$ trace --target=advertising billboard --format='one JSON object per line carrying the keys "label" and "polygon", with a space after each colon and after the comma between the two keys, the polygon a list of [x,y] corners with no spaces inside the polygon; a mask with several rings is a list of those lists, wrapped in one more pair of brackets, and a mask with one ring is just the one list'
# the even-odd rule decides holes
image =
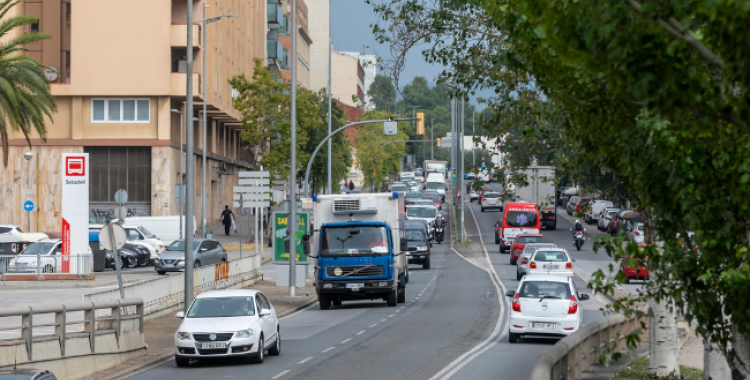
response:
{"label": "advertising billboard", "polygon": [[[88,235],[89,193],[89,157],[87,153],[63,153],[61,165],[62,183],[62,201],[61,205],[62,227],[62,252],[63,256],[86,254],[89,248]],[[63,257],[61,273],[72,273],[71,269],[75,268],[70,259]]]}

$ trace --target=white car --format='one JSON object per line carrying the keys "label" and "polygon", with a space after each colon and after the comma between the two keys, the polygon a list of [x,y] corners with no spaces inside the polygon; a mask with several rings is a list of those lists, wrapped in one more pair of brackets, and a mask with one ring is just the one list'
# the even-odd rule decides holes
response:
{"label": "white car", "polygon": [[547,338],[558,338],[566,336],[578,330],[582,324],[582,311],[578,303],[589,299],[588,294],[579,294],[572,278],[565,276],[545,274],[527,274],[520,282],[516,290],[507,292],[505,296],[512,297],[509,326],[509,343],[517,343],[519,339],[526,337]]}
{"label": "white car", "polygon": [[281,342],[279,324],[275,309],[260,291],[247,289],[211,291],[199,294],[192,303],[187,313],[179,312],[175,315],[183,320],[174,336],[175,362],[178,367],[186,367],[191,360],[195,360],[232,357],[244,359],[248,362],[263,363],[266,351],[271,355],[279,355]]}
{"label": "white car", "polygon": [[472,188],[470,191],[470,203],[476,200],[478,200],[478,195]]}
{"label": "white car", "polygon": [[635,243],[639,244],[643,244],[645,242],[644,227],[644,223],[637,223],[636,227],[630,232],[629,236],[631,240]]}
{"label": "white car", "polygon": [[[122,225],[126,232],[126,237],[129,242],[134,243],[146,243],[145,246],[149,248],[150,254],[152,260],[156,259],[160,253],[164,251],[165,247],[164,243],[144,227],[136,226]],[[88,230],[101,230],[105,225],[90,225]]]}
{"label": "white car", "polygon": [[18,226],[14,225],[4,224],[0,224],[0,234],[20,234],[24,232]]}
{"label": "white car", "polygon": [[428,234],[434,237],[434,222],[439,212],[435,206],[423,205],[412,205],[406,207],[406,211],[405,214],[406,220],[423,220],[427,222],[428,226]]}
{"label": "white car", "polygon": [[[92,261],[82,256],[78,255],[64,260],[62,253],[62,243],[61,239],[44,239],[30,244],[14,258],[8,262],[6,269],[7,273],[36,273],[38,269],[43,273],[61,273],[65,262],[68,267],[69,273],[84,273],[88,271]],[[91,249],[87,247],[87,253],[91,255]]]}
{"label": "white car", "polygon": [[555,247],[557,248],[539,248],[532,254],[529,260],[527,271],[528,274],[542,273],[551,274],[557,274],[572,277],[574,276],[573,265],[575,261],[565,249]]}
{"label": "white car", "polygon": [[496,209],[502,211],[503,207],[502,199],[500,197],[500,193],[494,192],[487,192],[483,194],[482,199],[480,206],[481,208],[481,212],[485,212],[486,209]]}
{"label": "white car", "polygon": [[517,280],[521,280],[521,279],[527,272],[529,260],[534,252],[538,249],[542,248],[546,248],[551,247],[555,249],[556,245],[552,243],[528,243],[524,246],[524,250],[520,253],[518,258],[516,262],[517,268]]}
{"label": "white car", "polygon": [[414,192],[419,192],[420,190],[420,186],[417,182],[411,181],[412,182],[407,182],[406,185],[409,191]]}
{"label": "white car", "polygon": [[617,213],[617,209],[606,209],[606,211],[603,211],[601,216],[598,219],[598,229],[602,231],[607,231],[608,225],[609,223],[616,214]]}
{"label": "white car", "polygon": [[584,214],[584,223],[591,224],[598,223],[598,219],[603,210],[608,209],[614,208],[613,202],[606,200],[595,200],[589,204],[588,210]]}

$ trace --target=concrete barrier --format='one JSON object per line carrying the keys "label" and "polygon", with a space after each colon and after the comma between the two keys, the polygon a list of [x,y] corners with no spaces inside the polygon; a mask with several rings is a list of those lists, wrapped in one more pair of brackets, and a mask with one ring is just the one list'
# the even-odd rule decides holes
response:
{"label": "concrete barrier", "polygon": [[[0,312],[0,317],[4,318],[21,317],[21,325],[3,328],[4,331],[13,330],[21,330],[21,339],[4,340],[0,341],[0,369],[20,368],[47,369],[53,372],[58,380],[75,380],[118,365],[130,359],[144,355],[147,349],[143,335],[143,301],[139,299],[123,299],[104,302],[48,306],[6,308]],[[34,317],[54,313],[55,323],[34,324]],[[54,333],[50,335],[34,336],[34,328],[45,328],[54,326]],[[84,311],[83,320],[67,320],[67,312]],[[70,325],[83,325],[82,332],[70,333],[65,330]],[[95,316],[99,310],[107,310],[110,317],[96,320]]]}
{"label": "concrete barrier", "polygon": [[[171,314],[184,308],[184,272],[174,275],[167,275],[160,278],[129,285],[124,288],[126,298],[136,297],[143,299],[145,319],[148,320]],[[254,284],[260,277],[261,255],[254,255],[223,263],[196,268],[193,273],[194,279],[194,295],[210,290],[245,287]],[[119,298],[119,289],[115,288],[111,290],[90,294],[83,297],[83,302],[94,302]],[[96,317],[107,317],[106,310],[99,311]]]}

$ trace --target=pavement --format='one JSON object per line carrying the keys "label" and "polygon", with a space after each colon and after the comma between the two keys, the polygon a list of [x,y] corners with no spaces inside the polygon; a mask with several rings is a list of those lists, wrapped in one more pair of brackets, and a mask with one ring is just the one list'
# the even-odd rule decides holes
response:
{"label": "pavement", "polygon": [[[254,234],[254,222],[252,215],[250,218],[250,222],[248,222],[248,217],[246,216],[242,218],[242,223],[238,223],[238,232],[231,230],[229,235],[224,235],[224,228],[223,224],[217,223],[208,224],[206,230],[212,232],[212,238],[217,240],[227,249],[237,250],[241,247],[244,249],[249,249],[254,248],[255,244]],[[265,232],[263,239],[263,247],[269,247],[269,236],[270,232]],[[260,238],[258,242],[260,244]]]}

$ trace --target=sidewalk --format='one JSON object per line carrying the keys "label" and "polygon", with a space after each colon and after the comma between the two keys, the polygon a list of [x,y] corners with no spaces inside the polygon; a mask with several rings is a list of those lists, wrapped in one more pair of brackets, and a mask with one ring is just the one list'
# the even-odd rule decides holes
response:
{"label": "sidewalk", "polygon": [[[210,230],[212,233],[212,237],[218,241],[228,250],[234,250],[239,249],[241,243],[243,249],[255,248],[254,239],[254,220],[251,215],[249,226],[247,216],[244,216],[241,225],[238,225],[238,233],[236,233],[230,229],[230,235],[228,236],[224,234],[224,225],[220,223],[216,223],[208,224],[206,228],[207,234]],[[270,236],[266,235],[263,238],[263,247],[269,247],[269,240]],[[202,230],[198,229],[197,235],[199,236]]]}

